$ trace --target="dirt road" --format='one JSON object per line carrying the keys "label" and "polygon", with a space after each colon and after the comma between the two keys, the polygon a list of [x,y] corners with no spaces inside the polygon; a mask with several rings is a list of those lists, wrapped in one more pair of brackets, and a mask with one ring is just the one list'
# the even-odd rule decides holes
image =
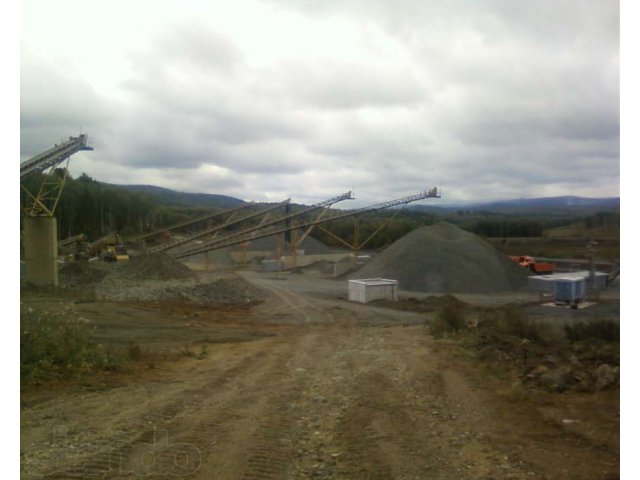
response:
{"label": "dirt road", "polygon": [[[373,308],[297,293],[285,282],[257,276],[250,279],[273,294],[267,303],[253,309],[247,322],[278,323],[277,335],[250,342],[212,346],[207,357],[167,364],[128,383],[95,391],[66,388],[55,394],[40,393],[22,401],[22,474],[24,478],[142,478],[247,479],[284,478],[387,479],[618,479],[618,446],[613,423],[610,432],[592,428],[588,413],[564,412],[561,401],[547,399],[544,410],[499,389],[505,385],[468,368],[464,360],[449,355],[426,334],[421,314]],[[615,396],[604,394],[591,401],[612,402]]]}

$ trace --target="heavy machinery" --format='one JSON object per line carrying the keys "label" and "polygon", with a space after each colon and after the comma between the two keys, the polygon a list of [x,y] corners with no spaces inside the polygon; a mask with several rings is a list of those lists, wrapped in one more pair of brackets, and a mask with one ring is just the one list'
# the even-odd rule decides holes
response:
{"label": "heavy machinery", "polygon": [[119,262],[129,260],[129,257],[127,249],[121,241],[120,237],[116,232],[111,232],[88,245],[88,252],[90,256],[99,258],[108,262]]}
{"label": "heavy machinery", "polygon": [[86,249],[86,244],[87,236],[84,234],[79,234],[67,238],[63,240],[58,241],[58,245],[59,257],[65,259],[65,261],[79,260],[81,257],[81,252]]}
{"label": "heavy machinery", "polygon": [[107,245],[102,253],[102,260],[109,262],[120,262],[124,261],[129,260],[129,256],[126,247],[122,244],[115,244],[113,245]]}
{"label": "heavy machinery", "polygon": [[534,257],[525,255],[515,256],[509,257],[519,265],[530,270],[534,273],[538,275],[551,274],[555,271],[556,267],[555,263],[545,262],[540,262],[536,261]]}

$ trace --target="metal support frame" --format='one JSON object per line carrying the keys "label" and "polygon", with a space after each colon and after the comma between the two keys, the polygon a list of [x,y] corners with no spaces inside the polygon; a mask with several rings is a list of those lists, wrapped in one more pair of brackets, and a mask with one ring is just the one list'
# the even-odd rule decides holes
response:
{"label": "metal support frame", "polygon": [[353,249],[353,244],[349,243],[325,228],[319,225],[317,225],[318,228],[329,235],[336,240],[350,249]]}
{"label": "metal support frame", "polygon": [[[58,204],[68,176],[68,166],[71,155],[83,150],[93,150],[93,148],[87,145],[88,137],[85,133],[75,137],[69,137],[68,141],[54,147],[20,164],[20,180],[34,173],[48,171],[38,189],[38,193],[34,194],[21,183],[21,189],[28,195],[28,204],[22,208],[27,216],[40,216],[53,217]],[[58,177],[58,171],[55,167],[67,161],[62,169],[63,173],[62,177]]]}
{"label": "metal support frame", "polygon": [[[67,157],[65,166],[59,169],[51,169],[45,176],[41,183],[37,194],[31,193],[25,186],[21,184],[21,188],[28,196],[28,203],[23,207],[27,216],[42,216],[53,217],[58,204],[68,176],[68,164],[71,157]],[[58,175],[61,171],[62,175]]]}
{"label": "metal support frame", "polygon": [[220,212],[209,214],[198,218],[177,223],[161,228],[149,233],[144,234],[133,239],[132,242],[141,242],[165,232],[169,232],[201,222],[226,215],[230,213],[232,215],[226,220],[228,220],[238,211],[253,205],[255,204],[252,202],[248,202],[236,207]]}
{"label": "metal support frame", "polygon": [[[255,235],[255,229],[251,238],[241,244],[242,249],[241,256],[241,264],[245,266],[247,259],[248,248],[251,241]],[[262,228],[267,221],[271,215],[271,212],[268,212],[262,219],[256,227],[257,229]]]}
{"label": "metal support frame", "polygon": [[276,204],[268,208],[253,213],[240,218],[232,222],[226,222],[225,224],[211,228],[205,230],[187,237],[186,238],[155,247],[147,250],[147,253],[151,253],[169,250],[203,237],[219,231],[230,226],[235,225],[262,215],[279,208],[291,201],[287,199],[282,202]]}
{"label": "metal support frame", "polygon": [[[309,235],[312,231],[312,230],[319,224],[315,223],[310,226],[307,229],[303,234],[299,240],[295,243],[296,248],[300,246],[302,243]],[[329,210],[324,208],[316,218],[316,221],[319,221]]]}
{"label": "metal support frame", "polygon": [[[280,228],[260,233],[255,235],[255,239],[263,238],[283,233],[289,230],[313,226],[332,221],[357,215],[365,212],[379,210],[398,205],[407,204],[419,200],[427,198],[441,198],[439,191],[435,187],[431,189],[411,196],[389,201],[350,211],[328,218],[324,218],[301,223],[295,226]],[[207,251],[219,249],[239,244],[247,240],[246,235],[245,238],[234,238],[222,237],[219,241],[192,249],[187,251],[177,252],[174,256],[179,259],[184,258]]]}
{"label": "metal support frame", "polygon": [[360,243],[360,223],[356,220],[356,224],[354,229],[353,252],[352,257],[352,261],[355,265],[357,259],[358,253],[361,249],[383,229],[389,224],[391,220],[397,216],[404,208],[407,204],[404,204],[383,222],[367,239]]}
{"label": "metal support frame", "polygon": [[[233,243],[234,246],[245,241],[253,239],[253,235],[259,230],[284,222],[289,224],[280,232],[280,234],[299,227],[291,225],[290,220],[297,217],[304,215],[316,210],[327,207],[343,200],[353,199],[352,192],[350,191],[322,202],[308,207],[296,212],[273,219],[258,226],[249,227],[249,228],[228,234],[218,239],[193,248],[179,252],[180,258],[184,257],[187,254],[192,251],[199,251],[219,244],[232,241],[232,239],[245,236],[242,240]],[[260,236],[256,238],[261,238],[264,236]]]}

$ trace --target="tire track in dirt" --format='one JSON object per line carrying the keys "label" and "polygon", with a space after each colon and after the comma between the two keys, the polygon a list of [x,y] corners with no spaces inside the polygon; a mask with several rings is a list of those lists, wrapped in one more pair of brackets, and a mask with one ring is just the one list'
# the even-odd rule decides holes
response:
{"label": "tire track in dirt", "polygon": [[[43,478],[91,478],[95,477],[116,478],[134,478],[141,467],[143,471],[157,470],[159,465],[167,463],[160,453],[171,447],[167,439],[175,443],[179,439],[181,443],[196,446],[181,440],[185,428],[189,428],[193,422],[192,418],[200,411],[208,411],[213,404],[225,401],[224,395],[219,394],[237,378],[244,378],[246,373],[255,370],[247,376],[256,375],[269,367],[269,362],[263,362],[267,352],[259,350],[252,350],[229,368],[211,372],[213,376],[200,380],[198,385],[174,392],[168,402],[155,410],[135,419],[135,425],[119,435],[99,440],[99,450],[70,465],[60,465]],[[233,421],[233,415],[228,413],[227,418]]]}
{"label": "tire track in dirt", "polygon": [[318,333],[308,332],[302,335],[289,336],[286,346],[277,360],[254,384],[254,394],[256,401],[243,410],[240,419],[229,425],[231,428],[225,440],[212,450],[210,456],[199,473],[198,478],[206,479],[210,478],[223,479],[283,478],[284,473],[291,470],[291,454],[299,433],[297,427],[297,419],[301,413],[300,405],[307,380],[299,366],[301,357],[310,355],[314,350]]}
{"label": "tire track in dirt", "polygon": [[[475,417],[481,418],[489,412],[472,401],[465,402],[461,397],[452,397],[449,391],[447,367],[438,361],[428,347],[428,342],[419,340],[419,336],[412,338],[400,330],[387,337],[383,343],[389,354],[388,360],[393,362],[392,368],[384,369],[382,365],[377,366],[376,371],[388,373],[385,378],[376,381],[387,394],[379,397],[380,409],[388,415],[382,418],[389,421],[388,427],[399,432],[387,450],[393,453],[394,446],[398,456],[409,453],[406,464],[400,463],[400,470],[394,473],[394,477],[409,478],[456,478],[460,479],[497,478],[523,479],[530,478],[532,473],[528,465],[505,456],[505,452],[495,449],[487,442],[485,433],[479,424],[469,420]],[[392,416],[384,407],[396,404]],[[473,397],[473,392],[468,388],[465,393],[466,398]],[[420,329],[412,329],[416,333],[420,333]]]}
{"label": "tire track in dirt", "polygon": [[[279,298],[283,302],[285,306],[294,310],[304,318],[304,324],[314,323],[314,319],[317,322],[328,321],[332,323],[335,321],[334,315],[310,301],[308,298],[278,285],[274,282],[267,281],[263,279],[250,279],[254,284],[269,291]],[[318,316],[322,318],[313,318]]]}
{"label": "tire track in dirt", "polygon": [[[440,461],[441,456],[433,444],[432,425],[418,425],[413,402],[405,396],[409,386],[399,379],[396,372],[405,369],[404,360],[393,356],[388,346],[384,329],[369,329],[358,334],[355,340],[359,347],[348,351],[355,364],[350,393],[352,400],[337,425],[337,437],[345,454],[339,466],[339,475],[351,478],[452,478],[447,465]],[[445,470],[444,476],[439,477],[437,472]]]}

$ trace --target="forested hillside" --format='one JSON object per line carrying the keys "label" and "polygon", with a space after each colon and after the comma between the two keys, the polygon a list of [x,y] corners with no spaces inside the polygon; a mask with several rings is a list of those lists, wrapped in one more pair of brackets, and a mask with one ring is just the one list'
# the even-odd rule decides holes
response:
{"label": "forested hillside", "polygon": [[[125,239],[159,228],[237,206],[243,200],[223,195],[176,192],[162,187],[131,185],[112,185],[97,181],[83,173],[79,178],[68,178],[56,212],[58,223],[58,235],[60,239],[81,233],[94,240],[111,231],[119,232]],[[544,216],[544,209],[529,215],[468,209],[442,209],[437,211],[412,208],[392,209],[366,213],[353,217],[326,223],[317,227],[311,235],[329,246],[342,247],[365,242],[364,249],[378,249],[389,245],[416,228],[442,221],[452,223],[484,237],[541,237],[546,229],[578,224],[587,229],[603,227],[610,228],[619,225],[619,210],[615,208],[596,213],[580,209]],[[22,182],[31,192],[37,191],[43,176],[35,174]],[[21,191],[21,204],[27,199],[25,192]],[[305,207],[301,205],[292,205],[292,211]]]}
{"label": "forested hillside", "polygon": [[[213,207],[212,201],[207,208],[197,204],[191,206],[183,196],[179,206],[164,203],[154,194],[98,182],[87,175],[83,174],[76,179],[68,177],[61,198],[55,213],[58,224],[58,235],[61,239],[84,232],[90,239],[96,239],[109,232],[115,231],[126,237],[134,235],[201,215],[212,210],[227,208],[225,202],[218,208]],[[31,192],[37,192],[43,177],[37,174],[31,176],[22,182]],[[21,205],[24,205],[27,195],[21,189]],[[61,170],[54,174],[62,175]]]}

